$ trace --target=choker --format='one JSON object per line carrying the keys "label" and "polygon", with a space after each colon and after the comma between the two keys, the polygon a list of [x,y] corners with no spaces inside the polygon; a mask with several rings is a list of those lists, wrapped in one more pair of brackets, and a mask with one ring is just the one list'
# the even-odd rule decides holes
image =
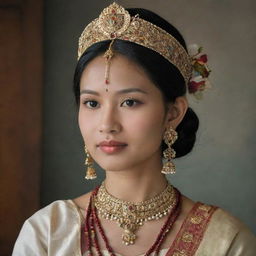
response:
{"label": "choker", "polygon": [[177,203],[177,198],[174,187],[168,183],[165,189],[160,193],[152,198],[138,203],[134,203],[116,198],[107,192],[104,182],[99,188],[97,194],[94,198],[93,203],[99,215],[105,219],[115,221],[124,231],[122,238],[122,242],[126,245],[130,245],[135,243],[136,237],[136,232],[145,222],[159,219],[171,213],[174,207]]}

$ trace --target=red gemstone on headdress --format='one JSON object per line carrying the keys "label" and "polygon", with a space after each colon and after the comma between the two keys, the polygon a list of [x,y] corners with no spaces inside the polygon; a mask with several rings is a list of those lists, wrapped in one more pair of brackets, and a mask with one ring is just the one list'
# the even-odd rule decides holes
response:
{"label": "red gemstone on headdress", "polygon": [[112,8],[112,13],[115,14],[117,12],[113,9]]}
{"label": "red gemstone on headdress", "polygon": [[111,33],[110,37],[113,38],[117,37],[116,36],[116,34],[115,33]]}
{"label": "red gemstone on headdress", "polygon": [[133,207],[133,206],[130,205],[128,209],[131,210],[135,209]]}

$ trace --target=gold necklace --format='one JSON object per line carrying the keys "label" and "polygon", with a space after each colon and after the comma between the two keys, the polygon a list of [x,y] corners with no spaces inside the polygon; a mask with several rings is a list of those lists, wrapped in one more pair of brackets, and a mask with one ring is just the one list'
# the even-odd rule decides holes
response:
{"label": "gold necklace", "polygon": [[160,193],[152,198],[138,203],[134,203],[116,198],[107,192],[104,182],[103,182],[99,189],[97,194],[93,202],[100,216],[105,219],[112,220],[116,221],[118,224],[124,231],[122,238],[123,243],[127,245],[134,244],[136,238],[136,234],[135,234],[139,227],[143,225],[147,221],[156,220],[161,218],[169,213],[173,208],[177,200],[173,186],[168,183],[165,189]]}

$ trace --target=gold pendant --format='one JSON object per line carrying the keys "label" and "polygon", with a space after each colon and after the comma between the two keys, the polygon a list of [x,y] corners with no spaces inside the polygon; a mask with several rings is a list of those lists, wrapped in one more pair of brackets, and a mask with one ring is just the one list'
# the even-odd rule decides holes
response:
{"label": "gold pendant", "polygon": [[130,245],[134,244],[134,242],[136,238],[136,237],[135,233],[130,230],[126,230],[128,229],[124,230],[124,232],[122,236],[122,240],[125,245]]}

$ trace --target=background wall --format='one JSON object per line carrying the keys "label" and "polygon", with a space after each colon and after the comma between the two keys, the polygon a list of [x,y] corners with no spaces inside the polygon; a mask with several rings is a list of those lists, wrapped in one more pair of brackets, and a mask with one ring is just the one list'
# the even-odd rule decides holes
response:
{"label": "background wall", "polygon": [[42,101],[43,73],[42,43],[43,23],[43,1],[39,0],[35,1],[31,0],[0,0],[0,86],[1,90],[0,95],[0,228],[0,256],[8,256],[12,254],[13,245],[16,238],[25,219],[32,215],[39,207],[39,192],[41,168]]}
{"label": "background wall", "polygon": [[[255,157],[256,145],[255,133],[256,125],[255,105],[256,87],[255,71],[256,63],[255,53],[256,25],[256,2],[252,0],[224,0],[220,1],[212,0],[160,0],[156,1],[146,0],[117,1],[126,7],[142,7],[152,10],[164,17],[178,28],[184,36],[188,44],[197,43],[203,46],[209,57],[209,63],[212,70],[211,80],[213,88],[205,93],[204,99],[198,103],[193,98],[189,98],[189,102],[200,118],[201,123],[195,148],[191,154],[175,161],[177,169],[177,174],[170,177],[171,182],[185,194],[193,199],[217,205],[222,207],[241,219],[256,232],[256,205],[255,201],[256,189]],[[98,16],[101,10],[112,1],[93,0],[79,0],[75,1],[61,0],[45,0],[45,74],[44,97],[44,133],[43,148],[44,156],[42,180],[41,201],[42,207],[56,199],[72,198],[88,191],[97,183],[84,181],[84,156],[82,140],[78,130],[75,104],[72,92],[72,78],[76,62],[78,37],[87,23]],[[97,182],[101,181],[104,175],[101,170],[101,178]]]}

